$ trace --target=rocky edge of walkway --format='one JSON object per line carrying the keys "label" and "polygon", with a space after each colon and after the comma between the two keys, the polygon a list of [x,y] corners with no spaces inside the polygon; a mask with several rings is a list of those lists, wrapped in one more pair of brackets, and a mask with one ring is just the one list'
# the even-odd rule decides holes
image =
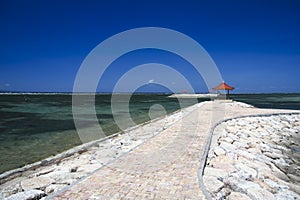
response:
{"label": "rocky edge of walkway", "polygon": [[287,199],[300,199],[300,114],[283,114],[281,115],[249,117],[245,117],[228,120],[216,126],[213,132],[213,136],[204,171],[203,180],[205,186],[212,199],[246,200],[251,199],[259,200],[264,199],[276,199],[280,200]]}

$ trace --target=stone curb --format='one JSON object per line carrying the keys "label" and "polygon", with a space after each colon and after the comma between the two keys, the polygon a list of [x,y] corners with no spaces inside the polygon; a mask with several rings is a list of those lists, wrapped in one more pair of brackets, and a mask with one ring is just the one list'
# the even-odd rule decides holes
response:
{"label": "stone curb", "polygon": [[209,151],[211,146],[212,138],[217,136],[214,136],[214,131],[217,126],[225,122],[235,119],[240,119],[250,117],[265,117],[283,115],[288,115],[299,114],[299,112],[292,112],[290,113],[283,113],[265,114],[260,114],[248,115],[236,117],[229,118],[222,120],[218,122],[212,126],[209,132],[209,136],[208,141],[205,148],[203,156],[200,162],[200,166],[198,172],[198,179],[199,185],[203,193],[208,200],[212,200],[212,198],[205,185],[203,181],[203,175],[205,168],[208,155]]}

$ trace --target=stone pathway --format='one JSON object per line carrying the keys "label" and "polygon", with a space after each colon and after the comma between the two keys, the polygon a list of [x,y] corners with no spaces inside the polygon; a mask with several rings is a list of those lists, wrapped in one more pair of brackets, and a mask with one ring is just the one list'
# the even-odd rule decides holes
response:
{"label": "stone pathway", "polygon": [[235,103],[209,102],[205,102],[195,109],[186,115],[180,120],[128,153],[111,163],[103,167],[85,179],[57,194],[51,198],[58,199],[206,199],[199,185],[202,180],[197,179],[201,160],[203,158],[210,136],[210,131],[211,127],[221,120],[246,115],[280,113],[288,113],[293,111],[285,110],[273,110],[252,108],[243,104]]}

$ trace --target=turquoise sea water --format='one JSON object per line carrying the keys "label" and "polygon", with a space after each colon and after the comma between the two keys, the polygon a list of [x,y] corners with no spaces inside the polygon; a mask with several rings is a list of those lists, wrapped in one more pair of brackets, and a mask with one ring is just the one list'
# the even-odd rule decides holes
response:
{"label": "turquoise sea water", "polygon": [[[54,155],[78,145],[82,144],[75,129],[72,112],[72,96],[59,94],[51,95],[41,95],[20,94],[16,95],[0,95],[0,173],[38,161],[49,156]],[[169,95],[147,94],[142,95],[134,95],[130,98],[129,109],[131,117],[136,124],[142,123],[150,120],[149,114],[149,110],[154,105],[158,104],[164,107],[165,111],[163,112],[159,109],[151,109],[152,115],[159,116],[179,110],[180,106],[177,99],[166,97]],[[268,108],[296,109],[300,110],[300,94],[261,94],[259,95],[231,95],[232,99],[251,104],[257,107]],[[96,95],[96,111],[99,122],[105,134],[109,135],[120,131],[113,118],[111,110],[111,95]],[[90,127],[89,114],[82,113],[81,117],[85,120],[85,129]],[[196,103],[185,99],[183,108]],[[120,94],[120,103],[122,103],[121,99],[125,96]],[[198,99],[199,102],[210,99]]]}
{"label": "turquoise sea water", "polygon": [[230,95],[230,98],[235,99],[233,100],[244,102],[256,106],[254,107],[263,108],[286,109],[291,109],[300,110],[300,94],[233,94],[235,95]]}
{"label": "turquoise sea water", "polygon": [[[17,95],[0,95],[0,173],[38,161],[49,156],[54,155],[78,145],[82,143],[75,129],[72,112],[72,95],[45,95],[47,94],[39,95],[19,94]],[[139,124],[150,120],[149,111],[150,107],[152,115],[158,117],[178,110],[180,106],[177,99],[167,97],[167,95],[134,95],[130,97],[129,106],[130,116],[135,123]],[[98,120],[106,136],[120,131],[113,118],[111,107],[111,95],[96,95],[95,102],[95,108]],[[92,128],[90,113],[83,111],[80,117],[86,129]],[[121,104],[126,95],[119,95],[117,104]],[[185,99],[184,107],[192,105],[194,103]],[[157,109],[152,106],[158,104],[163,106],[165,110]],[[122,116],[122,109],[115,114]],[[77,105],[84,107],[85,105]]]}

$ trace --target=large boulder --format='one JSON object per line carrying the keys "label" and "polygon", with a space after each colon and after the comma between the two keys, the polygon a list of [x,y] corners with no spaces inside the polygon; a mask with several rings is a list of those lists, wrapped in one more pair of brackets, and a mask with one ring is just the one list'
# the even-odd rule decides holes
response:
{"label": "large boulder", "polygon": [[51,184],[55,182],[53,179],[47,177],[39,176],[40,177],[36,177],[28,179],[21,181],[21,186],[26,192],[26,190],[39,189],[44,189]]}
{"label": "large boulder", "polygon": [[45,194],[43,191],[39,190],[27,190],[29,191],[20,192],[10,196],[7,198],[4,199],[6,200],[30,200],[39,199],[46,195]]}

